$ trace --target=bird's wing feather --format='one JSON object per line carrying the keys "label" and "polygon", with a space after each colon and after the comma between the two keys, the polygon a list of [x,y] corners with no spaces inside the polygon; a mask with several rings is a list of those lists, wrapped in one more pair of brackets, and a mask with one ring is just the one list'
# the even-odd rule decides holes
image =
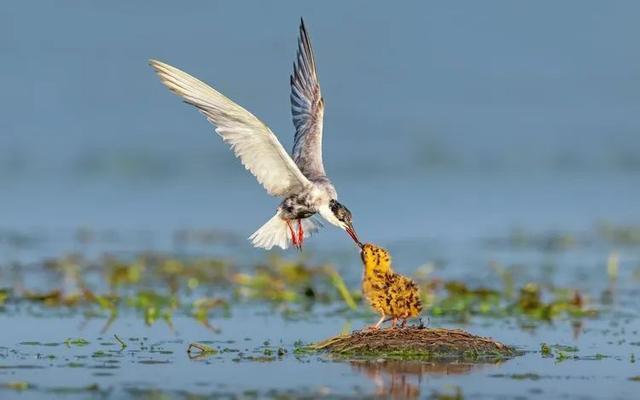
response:
{"label": "bird's wing feather", "polygon": [[183,98],[185,102],[198,108],[215,127],[216,132],[229,144],[246,169],[250,171],[264,187],[270,195],[283,197],[296,192],[311,184],[297,166],[269,128],[255,116],[208,85],[186,73],[176,68],[156,60],[150,60],[150,64],[158,74],[162,83],[175,93]]}
{"label": "bird's wing feather", "polygon": [[293,158],[304,175],[311,179],[325,176],[325,172],[322,157],[322,140],[324,103],[321,93],[314,56],[310,40],[303,21],[301,21],[296,61],[293,66],[293,72],[290,79],[291,87],[291,101],[293,122],[296,130],[293,149]]}

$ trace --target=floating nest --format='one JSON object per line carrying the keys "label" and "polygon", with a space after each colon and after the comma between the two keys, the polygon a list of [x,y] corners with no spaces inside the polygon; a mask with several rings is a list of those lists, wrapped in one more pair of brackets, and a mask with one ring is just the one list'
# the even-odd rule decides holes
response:
{"label": "floating nest", "polygon": [[355,331],[350,334],[337,336],[312,345],[312,350],[329,352],[334,355],[349,358],[376,358],[410,360],[456,360],[479,361],[497,361],[516,356],[518,352],[513,348],[489,338],[477,336],[459,329],[430,328],[420,327],[409,327],[388,329]]}

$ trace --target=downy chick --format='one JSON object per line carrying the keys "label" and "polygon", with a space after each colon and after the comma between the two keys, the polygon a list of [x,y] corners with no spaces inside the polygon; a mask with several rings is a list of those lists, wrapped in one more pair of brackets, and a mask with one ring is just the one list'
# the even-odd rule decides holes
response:
{"label": "downy chick", "polygon": [[369,328],[378,329],[382,323],[392,319],[392,327],[395,327],[398,320],[402,320],[401,327],[405,326],[408,319],[418,316],[422,310],[421,298],[418,287],[412,280],[393,271],[391,265],[391,258],[388,251],[372,244],[364,244],[361,249],[361,256],[364,266],[364,272],[362,282],[363,295],[367,299],[374,310],[381,314],[379,322]]}

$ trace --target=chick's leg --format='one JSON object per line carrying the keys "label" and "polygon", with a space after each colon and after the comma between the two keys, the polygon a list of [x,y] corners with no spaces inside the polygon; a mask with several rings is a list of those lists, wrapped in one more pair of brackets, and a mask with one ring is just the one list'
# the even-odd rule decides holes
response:
{"label": "chick's leg", "polygon": [[372,325],[366,328],[366,330],[376,330],[380,329],[380,325],[387,321],[387,320],[385,315],[382,315],[379,321],[374,325]]}

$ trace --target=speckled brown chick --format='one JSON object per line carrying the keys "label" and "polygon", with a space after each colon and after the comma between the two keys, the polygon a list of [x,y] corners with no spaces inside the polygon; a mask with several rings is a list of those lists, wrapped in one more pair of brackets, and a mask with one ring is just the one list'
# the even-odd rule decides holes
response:
{"label": "speckled brown chick", "polygon": [[364,266],[364,272],[362,282],[363,295],[367,299],[374,310],[381,314],[379,322],[369,328],[377,330],[384,321],[392,320],[392,327],[395,327],[398,320],[402,321],[401,326],[404,327],[409,318],[417,317],[422,312],[422,306],[420,294],[418,287],[412,280],[393,271],[391,265],[391,258],[388,251],[372,244],[364,244],[361,250],[361,256]]}

